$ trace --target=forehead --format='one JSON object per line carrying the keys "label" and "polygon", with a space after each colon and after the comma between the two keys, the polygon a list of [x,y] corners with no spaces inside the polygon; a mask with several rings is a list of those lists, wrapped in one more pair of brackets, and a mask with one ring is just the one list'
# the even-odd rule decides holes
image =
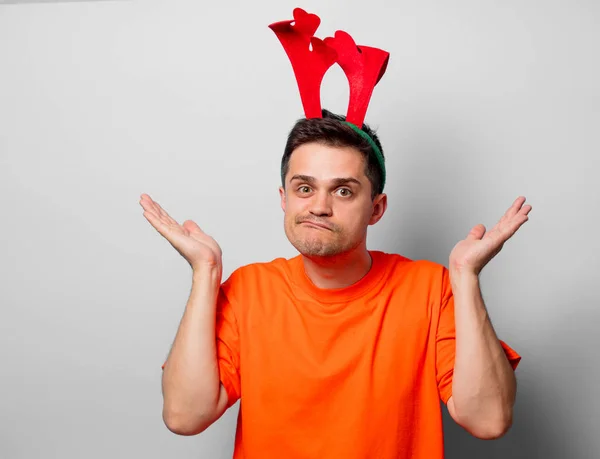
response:
{"label": "forehead", "polygon": [[296,174],[309,175],[321,180],[325,181],[332,178],[343,177],[354,177],[362,181],[367,179],[365,175],[365,161],[360,151],[352,147],[335,147],[317,143],[308,143],[302,145],[294,150],[290,158],[288,174],[291,177]]}

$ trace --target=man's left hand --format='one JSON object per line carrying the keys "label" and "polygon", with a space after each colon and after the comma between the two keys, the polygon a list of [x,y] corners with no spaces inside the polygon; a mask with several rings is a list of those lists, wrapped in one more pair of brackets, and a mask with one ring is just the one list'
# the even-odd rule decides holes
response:
{"label": "man's left hand", "polygon": [[528,214],[533,206],[524,205],[526,198],[520,195],[496,225],[488,232],[483,224],[479,224],[472,228],[467,237],[456,244],[450,254],[449,265],[449,271],[458,274],[473,274],[478,275],[486,264],[499,253],[506,241],[513,236],[518,229],[528,220]]}

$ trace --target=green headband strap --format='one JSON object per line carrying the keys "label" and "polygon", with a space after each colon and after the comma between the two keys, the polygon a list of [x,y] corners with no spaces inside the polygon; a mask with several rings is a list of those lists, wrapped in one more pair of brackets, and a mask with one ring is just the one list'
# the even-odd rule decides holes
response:
{"label": "green headband strap", "polygon": [[374,151],[375,154],[382,173],[382,186],[382,191],[385,185],[386,177],[385,161],[380,149],[371,137],[364,131],[354,124],[346,121],[343,121],[364,139],[368,142]]}

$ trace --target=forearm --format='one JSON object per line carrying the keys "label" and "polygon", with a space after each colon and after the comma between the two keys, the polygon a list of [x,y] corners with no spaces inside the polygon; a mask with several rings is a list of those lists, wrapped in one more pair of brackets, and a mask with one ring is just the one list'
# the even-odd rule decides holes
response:
{"label": "forearm", "polygon": [[191,293],[176,335],[171,351],[164,368],[162,383],[164,401],[163,417],[167,426],[173,430],[186,430],[193,426],[200,426],[212,417],[217,408],[220,390],[220,381],[216,353],[215,327],[216,315],[216,305],[220,283],[220,272],[207,269],[201,272],[194,271]]}
{"label": "forearm", "polygon": [[505,432],[512,422],[512,413],[516,390],[516,382],[514,372],[495,333],[491,323],[481,294],[478,276],[474,274],[464,275],[455,273],[451,277],[455,306],[456,348],[452,390],[452,398],[455,411],[461,425],[478,436],[498,436]]}

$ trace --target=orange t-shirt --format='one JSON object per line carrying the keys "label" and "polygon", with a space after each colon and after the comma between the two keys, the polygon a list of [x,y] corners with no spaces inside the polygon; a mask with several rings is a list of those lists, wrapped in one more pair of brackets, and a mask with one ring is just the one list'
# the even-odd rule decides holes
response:
{"label": "orange t-shirt", "polygon": [[[217,350],[221,381],[227,392],[230,406],[241,399],[235,442],[234,459],[366,459],[438,459],[444,456],[441,399],[445,404],[451,395],[455,348],[454,302],[448,271],[444,266],[427,260],[414,261],[397,254],[370,251],[373,261],[370,271],[354,285],[338,289],[319,289],[306,277],[301,254],[291,259],[278,258],[268,263],[255,263],[237,269],[221,286],[217,307]],[[515,369],[521,356],[501,341],[509,361]]]}

